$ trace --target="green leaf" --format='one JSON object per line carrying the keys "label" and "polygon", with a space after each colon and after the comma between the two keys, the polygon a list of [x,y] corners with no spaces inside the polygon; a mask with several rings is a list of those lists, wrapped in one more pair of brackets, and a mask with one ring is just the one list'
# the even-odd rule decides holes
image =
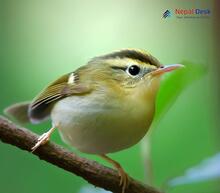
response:
{"label": "green leaf", "polygon": [[195,81],[202,77],[205,74],[206,70],[205,66],[200,64],[194,64],[190,62],[186,61],[181,62],[186,67],[177,70],[166,75],[165,76],[161,83],[160,89],[157,97],[156,108],[156,112],[154,122],[154,126],[160,120],[164,113],[166,113],[169,108],[173,105],[177,98],[184,90],[185,89]]}

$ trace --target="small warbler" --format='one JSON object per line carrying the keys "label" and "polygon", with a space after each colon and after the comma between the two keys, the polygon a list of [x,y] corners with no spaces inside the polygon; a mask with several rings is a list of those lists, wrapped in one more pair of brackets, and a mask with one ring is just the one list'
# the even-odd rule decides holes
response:
{"label": "small warbler", "polygon": [[148,130],[153,119],[154,115],[156,95],[158,91],[161,75],[183,66],[179,64],[164,66],[154,57],[145,51],[134,49],[124,49],[112,53],[93,58],[86,65],[79,68],[75,71],[62,76],[44,89],[32,102],[14,104],[6,109],[6,113],[14,117],[19,121],[24,122],[29,121],[33,123],[38,123],[50,117],[52,121],[52,128],[41,136],[39,137],[38,141],[32,149],[33,152],[41,145],[46,143],[54,129],[58,128],[63,141],[83,152],[91,154],[96,154],[108,161],[118,170],[120,178],[120,185],[123,193],[128,185],[128,176],[119,163],[109,158],[106,154],[122,150],[132,146],[142,139]]}

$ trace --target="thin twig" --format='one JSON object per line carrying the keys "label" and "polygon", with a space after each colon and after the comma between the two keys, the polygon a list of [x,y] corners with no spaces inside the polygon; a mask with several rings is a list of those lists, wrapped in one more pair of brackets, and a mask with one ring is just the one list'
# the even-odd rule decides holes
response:
{"label": "thin twig", "polygon": [[[71,152],[51,142],[50,142],[38,148],[33,154],[37,156],[41,159],[46,161],[63,169],[76,175],[80,176],[86,180],[90,183],[94,185],[116,193],[121,193],[121,188],[119,184],[120,179],[116,171],[107,167],[101,165],[94,161],[82,158]],[[4,117],[0,116],[0,140],[5,143],[13,145],[19,148],[30,152],[32,147],[36,142],[39,136],[29,130],[16,125]],[[131,178],[129,185],[126,190],[126,193],[162,193],[151,186],[144,185],[137,181]]]}

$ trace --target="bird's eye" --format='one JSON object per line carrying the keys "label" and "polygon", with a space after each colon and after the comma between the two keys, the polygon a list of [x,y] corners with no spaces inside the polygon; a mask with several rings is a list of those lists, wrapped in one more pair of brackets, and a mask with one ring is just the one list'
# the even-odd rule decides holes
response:
{"label": "bird's eye", "polygon": [[132,65],[128,67],[127,71],[130,75],[134,76],[138,75],[140,71],[140,67],[136,65]]}

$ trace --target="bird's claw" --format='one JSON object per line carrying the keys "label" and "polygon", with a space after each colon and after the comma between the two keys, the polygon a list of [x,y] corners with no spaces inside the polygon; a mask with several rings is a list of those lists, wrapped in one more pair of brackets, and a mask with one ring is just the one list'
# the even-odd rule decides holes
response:
{"label": "bird's claw", "polygon": [[33,153],[36,149],[42,145],[43,145],[49,141],[50,137],[50,136],[55,129],[55,127],[52,127],[49,131],[41,135],[38,139],[36,144],[31,148],[31,152]]}
{"label": "bird's claw", "polygon": [[118,172],[120,177],[120,181],[119,184],[122,188],[122,193],[125,193],[125,189],[128,187],[129,183],[129,177],[127,173],[121,168],[118,168]]}
{"label": "bird's claw", "polygon": [[50,136],[50,134],[51,133],[47,132],[43,134],[38,138],[38,139],[36,144],[31,148],[32,153],[33,152],[39,147],[42,145],[46,144],[49,140]]}

